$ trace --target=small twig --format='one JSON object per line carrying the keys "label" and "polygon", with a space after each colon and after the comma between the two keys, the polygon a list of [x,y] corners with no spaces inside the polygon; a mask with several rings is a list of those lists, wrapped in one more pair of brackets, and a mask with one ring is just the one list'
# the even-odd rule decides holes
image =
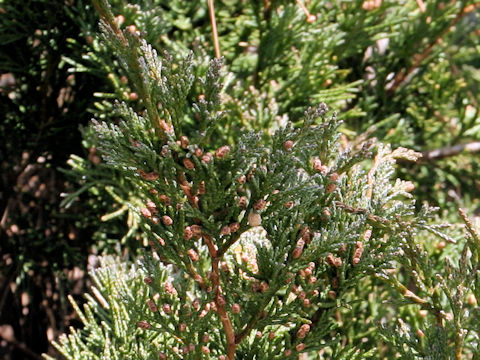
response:
{"label": "small twig", "polygon": [[374,159],[374,163],[372,167],[369,171],[367,175],[367,178],[368,188],[366,196],[369,200],[372,198],[373,194],[373,190],[375,183],[375,178],[374,176],[381,162],[382,158],[380,155],[376,155]]}
{"label": "small twig", "polygon": [[204,280],[201,275],[199,275],[197,271],[195,269],[192,264],[187,264],[186,267],[188,272],[193,279],[199,284],[200,288],[205,289],[206,289],[205,281]]}
{"label": "small twig", "polygon": [[458,211],[460,215],[464,221],[466,225],[467,229],[474,239],[475,238],[480,244],[480,236],[474,226],[471,220],[469,219],[467,214],[465,210],[460,208],[459,207]]}
{"label": "small twig", "polygon": [[121,40],[125,47],[129,46],[128,45],[128,42],[124,35],[118,26],[117,22],[115,21],[111,12],[107,10],[102,6],[100,4],[98,1],[92,1],[92,3],[97,12],[104,22],[109,25],[114,32]]}
{"label": "small twig", "polygon": [[455,345],[455,357],[457,360],[461,360],[463,358],[462,354],[463,342],[464,341],[463,332],[461,328],[460,324],[456,324],[456,328]]}
{"label": "small twig", "polygon": [[389,220],[374,214],[370,213],[367,209],[363,208],[355,208],[343,203],[339,201],[335,201],[335,205],[340,208],[344,209],[346,211],[353,214],[359,214],[366,215],[368,220],[373,221],[371,222],[387,225],[392,224]]}
{"label": "small twig", "polygon": [[421,12],[424,13],[426,12],[426,7],[423,1],[421,0],[416,0],[418,6]]}
{"label": "small twig", "polygon": [[422,53],[413,56],[414,61],[412,65],[405,71],[400,71],[395,77],[393,81],[392,85],[387,91],[388,95],[392,95],[407,79],[409,75],[417,69],[430,54],[435,46],[463,17],[476,8],[480,7],[480,3],[476,3],[466,7],[461,10],[445,29],[441,32],[439,36],[432,41],[425,49]]}
{"label": "small twig", "polygon": [[227,356],[228,360],[235,360],[235,352],[237,344],[235,342],[235,336],[232,323],[225,309],[225,298],[221,290],[219,271],[219,258],[217,255],[217,250],[210,236],[205,234],[203,238],[208,248],[212,263],[211,277],[213,288],[215,292],[215,303],[217,308],[217,312],[223,325],[226,334],[227,346]]}
{"label": "small twig", "polygon": [[220,257],[227,252],[230,247],[238,240],[243,233],[240,229],[237,234],[234,235],[228,240],[219,248],[217,252],[217,256]]}
{"label": "small twig", "polygon": [[208,0],[208,4],[210,19],[212,30],[212,34],[214,43],[215,55],[216,58],[220,58],[221,56],[220,46],[219,41],[217,27],[215,13],[214,4],[214,0]]}
{"label": "small twig", "polygon": [[255,326],[260,318],[264,312],[266,306],[267,306],[271,299],[271,296],[270,298],[266,298],[263,303],[259,308],[257,312],[252,316],[247,325],[240,333],[235,336],[235,340],[236,344],[240,344],[240,343],[250,332]]}
{"label": "small twig", "polygon": [[425,161],[435,160],[443,158],[457,155],[463,152],[474,153],[480,151],[480,140],[475,142],[471,142],[466,144],[459,144],[451,146],[443,147],[443,148],[426,151],[422,153],[422,159]]}
{"label": "small twig", "polygon": [[204,234],[202,236],[209,251],[209,253],[212,259],[218,259],[217,249],[210,235]]}
{"label": "small twig", "polygon": [[398,164],[402,164],[414,162],[421,164],[430,161],[435,161],[444,158],[461,154],[463,152],[471,153],[475,153],[480,151],[480,141],[463,144],[459,144],[451,146],[447,146],[442,148],[430,150],[422,152],[422,157],[418,160],[414,161],[407,159],[398,159],[397,162]]}
{"label": "small twig", "polygon": [[271,4],[270,5],[270,0],[264,0],[264,9],[267,10],[269,9]]}
{"label": "small twig", "polygon": [[307,21],[308,22],[312,22],[316,20],[316,16],[311,14],[307,7],[303,4],[301,0],[296,0],[296,1],[298,5],[304,13],[306,17]]}

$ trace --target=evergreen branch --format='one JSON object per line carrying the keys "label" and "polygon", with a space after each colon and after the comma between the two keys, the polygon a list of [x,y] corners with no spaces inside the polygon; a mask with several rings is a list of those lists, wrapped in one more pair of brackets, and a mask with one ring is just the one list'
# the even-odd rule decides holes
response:
{"label": "evergreen branch", "polygon": [[466,15],[474,10],[475,8],[480,7],[480,2],[478,2],[467,6],[463,8],[439,35],[429,43],[422,53],[416,54],[413,57],[414,63],[405,71],[401,71],[395,76],[391,87],[387,90],[387,94],[391,96],[395,93],[397,89],[405,83],[409,77],[423,62],[430,54],[437,43],[440,43],[443,37]]}
{"label": "evergreen branch", "polygon": [[460,215],[465,223],[467,231],[470,236],[471,242],[469,246],[470,250],[473,254],[477,264],[480,260],[480,235],[478,231],[472,223],[471,221],[464,210],[459,208],[458,211]]}
{"label": "evergreen branch", "polygon": [[121,40],[125,47],[128,47],[128,42],[123,33],[118,26],[108,5],[105,1],[99,0],[93,0],[92,3],[97,12],[105,23],[108,24],[117,36]]}
{"label": "evergreen branch", "polygon": [[219,41],[215,13],[214,4],[214,0],[208,0],[208,4],[210,20],[212,29],[213,43],[214,41],[215,57],[220,59],[221,55],[220,46]]}
{"label": "evergreen branch", "polygon": [[460,215],[464,221],[466,225],[466,227],[472,238],[476,240],[479,245],[480,245],[480,235],[476,229],[475,228],[471,221],[468,217],[464,209],[459,208],[458,211]]}
{"label": "evergreen branch", "polygon": [[170,128],[168,123],[167,125],[160,117],[156,105],[153,100],[150,92],[145,83],[141,80],[142,78],[141,60],[138,55],[138,50],[140,46],[138,39],[135,38],[135,30],[129,28],[130,36],[126,36],[119,28],[114,18],[110,8],[104,0],[94,0],[93,4],[103,21],[103,24],[109,27],[113,32],[117,38],[121,40],[122,47],[121,54],[125,54],[125,58],[127,70],[132,73],[131,79],[135,85],[136,89],[139,93],[140,97],[145,103],[150,120],[154,128],[156,133],[161,139],[165,138],[164,132],[169,132]]}
{"label": "evergreen branch", "polygon": [[[319,307],[315,312],[310,319],[311,323],[310,324],[311,329],[315,328],[315,326],[317,326],[321,319],[323,314],[330,309],[327,307]],[[297,336],[297,334],[294,334],[293,340],[295,341]]]}
{"label": "evergreen branch", "polygon": [[[477,331],[469,324],[478,316],[469,299],[470,315],[461,313],[464,290],[478,297],[478,289],[462,274],[471,270],[472,256],[463,251],[460,276],[444,277],[449,289],[441,290],[435,276],[455,274],[428,257],[431,241],[416,242],[414,229],[430,231],[431,238],[454,242],[440,232],[440,225],[430,223],[428,207],[416,217],[411,192],[413,184],[398,179],[393,185],[395,159],[416,160],[421,154],[402,148],[393,151],[380,143],[375,158],[366,170],[358,162],[371,157],[368,135],[389,125],[401,115],[389,115],[348,146],[341,145],[336,116],[326,120],[327,105],[308,109],[302,127],[298,112],[316,99],[350,99],[362,84],[352,78],[364,63],[354,55],[379,38],[391,37],[379,31],[400,33],[411,16],[391,4],[371,13],[355,11],[363,5],[321,8],[322,3],[305,0],[222,3],[225,13],[235,16],[235,26],[214,8],[214,0],[207,0],[208,13],[202,4],[194,4],[169,26],[182,29],[182,43],[177,43],[177,30],[167,30],[151,44],[139,38],[144,29],[138,17],[129,15],[124,29],[103,0],[94,0],[101,8],[105,43],[116,52],[136,91],[136,107],[120,106],[121,126],[96,125],[89,141],[103,154],[107,165],[124,177],[115,189],[129,186],[115,202],[128,205],[129,214],[135,215],[135,224],[128,224],[132,233],[142,224],[142,235],[156,253],[144,268],[146,277],[131,280],[133,271],[97,289],[104,294],[116,293],[120,280],[130,303],[115,320],[133,332],[118,335],[119,343],[110,341],[108,332],[95,325],[98,319],[112,328],[102,306],[90,307],[84,317],[92,326],[81,332],[88,348],[103,349],[105,358],[124,358],[137,351],[137,358],[199,358],[229,360],[254,357],[270,359],[291,358],[324,350],[339,360],[372,345],[356,339],[378,334],[373,312],[356,307],[364,297],[370,305],[386,304],[377,314],[382,323],[401,319],[384,311],[394,296],[405,306],[405,319],[418,319],[410,310],[420,308],[424,323],[443,330],[445,340],[426,334],[424,340],[416,342],[408,323],[408,336],[392,334],[392,343],[407,345],[391,355],[426,354],[438,344],[459,357]],[[432,25],[432,30],[407,43],[420,47],[414,51],[394,48],[384,56],[399,64],[397,77],[377,78],[382,95],[390,90],[379,82],[392,80],[393,90],[411,90],[410,77],[434,55],[442,36],[448,41],[457,38],[446,33],[473,7],[474,0],[449,5],[444,15],[424,0],[418,0],[414,27],[425,29],[427,15],[442,14]],[[158,57],[155,47],[164,42],[174,51],[194,45],[196,54],[204,52],[201,34],[209,34],[210,25],[215,56],[207,68],[189,57],[178,65],[174,61],[178,54]],[[374,97],[367,103],[360,92],[347,115],[370,114],[376,119],[387,109]],[[220,40],[225,54],[235,58],[231,75],[220,76]],[[452,111],[433,100],[420,108],[429,116]],[[237,138],[240,125],[250,119],[253,133]],[[343,43],[348,34],[366,34],[366,41]],[[157,123],[167,141],[160,142],[149,121]],[[330,25],[309,26],[319,13]],[[471,252],[479,258],[475,239],[467,235]],[[252,232],[249,237],[247,230],[263,223],[264,232]],[[351,69],[339,68],[346,58],[354,60]],[[382,277],[391,286],[378,285],[372,276]],[[128,78],[118,90],[128,95]],[[472,329],[472,335],[459,336],[461,329]],[[454,318],[456,328],[441,323]],[[143,317],[135,329],[129,321]],[[334,17],[348,20],[347,24],[331,21]],[[222,77],[227,80],[221,101]],[[398,272],[388,272],[395,264],[401,267]],[[168,10],[174,15],[177,1]],[[340,58],[334,51],[345,48]],[[120,215],[121,209],[104,217]],[[149,112],[152,103],[158,116]],[[138,346],[123,350],[134,341]],[[375,301],[368,294],[381,295]],[[448,60],[439,69],[448,69]],[[79,347],[73,341],[67,347]],[[439,83],[432,75],[431,84]]]}
{"label": "evergreen branch", "polygon": [[423,308],[427,309],[435,313],[438,313],[438,310],[428,301],[420,297],[411,291],[396,278],[389,276],[385,273],[380,274],[375,275],[378,279],[386,281],[391,287],[398,291],[399,295],[400,294],[410,302],[419,305]]}
{"label": "evergreen branch", "polygon": [[[310,327],[310,331],[313,331],[315,327],[319,324],[322,319],[322,316],[333,307],[335,306],[335,303],[332,303],[332,305],[321,306],[313,313],[309,319],[310,321],[309,325]],[[298,333],[292,331],[291,334],[291,342],[294,343],[297,341],[298,337]],[[339,313],[338,316],[342,316]]]}

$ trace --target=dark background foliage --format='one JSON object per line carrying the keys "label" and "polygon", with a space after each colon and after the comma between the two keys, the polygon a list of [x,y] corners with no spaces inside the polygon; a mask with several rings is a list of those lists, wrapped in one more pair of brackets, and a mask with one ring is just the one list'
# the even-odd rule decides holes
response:
{"label": "dark background foliage", "polygon": [[[2,256],[0,263],[0,320],[1,326],[0,357],[7,359],[37,358],[49,348],[49,340],[69,323],[64,292],[81,292],[83,284],[82,272],[92,239],[92,224],[97,221],[91,206],[81,201],[68,211],[60,207],[61,193],[72,189],[66,177],[56,169],[64,166],[71,153],[83,154],[79,126],[88,122],[90,116],[87,111],[93,102],[92,92],[101,90],[105,81],[91,73],[70,74],[63,57],[80,58],[83,50],[79,45],[87,44],[89,35],[82,32],[81,25],[87,23],[93,28],[96,23],[96,16],[88,2],[80,1],[67,2],[30,0],[24,1],[8,0],[0,4],[0,111],[2,118],[0,125],[0,162],[1,166],[0,185],[0,208],[2,212],[0,227],[0,252]],[[68,41],[76,38],[76,45]]]}

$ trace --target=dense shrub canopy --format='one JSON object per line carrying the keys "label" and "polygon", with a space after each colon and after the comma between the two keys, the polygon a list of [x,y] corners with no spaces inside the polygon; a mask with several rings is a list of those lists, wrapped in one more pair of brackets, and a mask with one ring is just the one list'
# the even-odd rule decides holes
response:
{"label": "dense shrub canopy", "polygon": [[[137,256],[139,248],[154,249],[154,258],[144,262],[143,272],[109,261],[96,275],[98,303],[91,297],[84,330],[95,341],[85,343],[93,355],[115,338],[128,349],[134,336],[146,339],[136,345],[145,358],[159,352],[170,353],[175,345],[170,335],[137,329],[139,320],[160,327],[148,308],[151,303],[187,304],[196,298],[204,304],[220,300],[207,291],[214,264],[226,261],[229,270],[222,286],[234,333],[242,339],[237,345],[237,358],[268,358],[269,354],[295,353],[301,323],[311,326],[301,352],[319,350],[331,358],[380,357],[457,357],[473,353],[478,340],[478,327],[471,321],[478,313],[477,234],[469,222],[470,239],[457,227],[446,231],[422,204],[425,200],[440,207],[439,215],[458,223],[457,206],[465,207],[472,216],[478,204],[478,82],[478,5],[473,1],[279,1],[140,1],[133,5],[120,0],[92,4],[79,1],[51,4],[42,0],[0,1],[0,51],[2,134],[1,248],[6,257],[2,272],[4,306],[13,302],[12,312],[2,312],[1,322],[14,331],[1,348],[13,358],[47,350],[46,328],[62,329],[61,321],[45,314],[66,312],[63,300],[75,265],[85,269],[88,253],[122,253],[124,259]],[[183,277],[190,290],[174,299],[158,297],[164,284]],[[311,308],[292,301],[309,286],[320,289]],[[209,356],[227,354],[231,343],[220,330]],[[76,359],[81,340],[83,332],[63,343],[62,350]],[[221,312],[197,323],[205,327],[226,328]],[[98,335],[98,319],[128,331]],[[156,273],[154,288],[136,278],[124,284],[135,273],[142,278]],[[109,306],[131,311],[121,320],[116,312],[100,316]],[[282,317],[283,310],[296,315],[284,325],[267,322]],[[181,311],[161,326],[173,327],[185,320]],[[262,308],[272,312],[264,319],[243,317],[244,311],[260,314]],[[306,228],[311,234],[312,244],[297,244]],[[202,227],[202,235],[186,241],[191,228]],[[269,291],[254,291],[255,281],[268,283]],[[280,285],[282,277],[299,272],[289,284]],[[252,234],[248,228],[260,221],[262,232]],[[125,305],[121,297],[138,297],[136,304]],[[241,301],[233,297],[236,287],[246,294]],[[321,324],[326,332],[318,334],[311,322]],[[221,255],[212,256],[209,237]],[[233,313],[232,303],[240,306],[242,317]],[[319,282],[309,285],[305,270]],[[107,357],[119,356],[115,345]],[[166,225],[163,216],[169,216],[174,225]],[[267,297],[282,305],[265,304]],[[188,328],[188,337],[201,331]],[[327,112],[324,103],[339,113]],[[96,122],[81,129],[94,116]],[[335,278],[344,279],[333,289]],[[109,269],[120,269],[115,277]]]}

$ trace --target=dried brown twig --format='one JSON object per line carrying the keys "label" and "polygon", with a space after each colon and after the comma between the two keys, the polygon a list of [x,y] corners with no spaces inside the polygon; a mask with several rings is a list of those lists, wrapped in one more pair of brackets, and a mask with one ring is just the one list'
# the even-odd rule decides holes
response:
{"label": "dried brown twig", "polygon": [[475,141],[477,142],[472,142],[464,144],[459,144],[451,146],[448,146],[438,149],[431,150],[423,152],[423,158],[422,156],[423,161],[429,161],[457,155],[463,152],[474,153],[480,151],[480,141]]}
{"label": "dried brown twig", "polygon": [[220,59],[221,55],[220,47],[217,28],[215,13],[214,4],[214,0],[208,0],[208,4],[210,20],[212,28],[212,33],[214,45],[215,53],[215,57]]}
{"label": "dried brown twig", "polygon": [[219,258],[217,253],[217,249],[212,239],[209,235],[203,235],[203,238],[208,248],[212,263],[211,277],[213,288],[215,292],[215,303],[217,308],[217,312],[223,325],[225,331],[227,343],[227,356],[228,360],[234,360],[236,347],[235,336],[233,326],[231,321],[225,308],[226,303],[224,295],[222,293],[222,289],[220,284],[219,265]]}

